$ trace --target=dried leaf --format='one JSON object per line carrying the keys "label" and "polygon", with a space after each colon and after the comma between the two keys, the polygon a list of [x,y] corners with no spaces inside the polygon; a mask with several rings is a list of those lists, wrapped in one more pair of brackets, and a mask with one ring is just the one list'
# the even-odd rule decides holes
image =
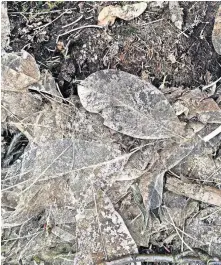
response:
{"label": "dried leaf", "polygon": [[[77,217],[77,229],[78,245],[79,251],[81,251],[83,255],[78,256],[75,260],[76,264],[97,264],[105,260],[111,260],[124,255],[136,253],[138,252],[137,247],[126,226],[123,220],[120,215],[116,212],[111,202],[107,196],[100,190],[93,190],[94,205],[92,209],[87,209]],[[89,263],[88,263],[88,256],[92,257]]]}
{"label": "dried leaf", "polygon": [[[11,91],[3,91],[2,94],[2,116],[1,118],[2,122],[8,121],[12,121],[17,122],[26,118],[26,122],[28,123],[27,117],[28,118],[32,118],[32,114],[33,115],[38,112],[41,108],[42,101],[40,97],[33,95],[30,93],[19,93]],[[10,117],[10,119],[7,118]],[[18,118],[13,118],[16,117]]]}
{"label": "dried leaf", "polygon": [[169,1],[169,7],[171,16],[171,20],[174,24],[179,30],[182,30],[183,20],[183,8],[180,8],[179,2],[177,1]]}
{"label": "dried leaf", "polygon": [[120,18],[127,21],[131,20],[139,16],[144,12],[147,7],[147,3],[143,2],[139,2],[141,3],[130,4],[132,5],[116,6],[108,6],[103,8],[99,14],[98,19],[98,25],[106,26],[107,25],[113,25],[115,21],[116,18]]}
{"label": "dried leaf", "polygon": [[18,204],[13,212],[7,213],[3,216],[3,227],[11,227],[18,226],[22,224],[31,218],[36,216],[43,211],[49,208],[54,204],[58,206],[70,205],[74,205],[74,200],[72,195],[71,197],[71,192],[67,184],[64,180],[59,179],[55,180],[51,180],[43,184],[45,185],[39,185],[39,184],[32,186],[29,190],[22,194],[20,196]]}
{"label": "dried leaf", "polygon": [[38,82],[40,79],[40,72],[35,60],[30,54],[23,50],[22,52],[18,53],[8,53],[3,55],[2,60],[2,86],[4,90],[7,90],[21,92],[25,92],[27,91],[27,87],[33,84]]}
{"label": "dried leaf", "polygon": [[28,92],[28,87],[38,82],[40,78],[40,73],[37,65],[33,57],[25,51],[20,52],[22,53],[8,53],[3,54],[2,59],[2,108],[3,112],[2,118],[2,122],[8,121],[17,122],[25,118],[27,123],[31,120],[33,115],[40,110],[41,104],[41,97],[37,95],[33,95]]}
{"label": "dried leaf", "polygon": [[160,91],[151,84],[141,80],[137,77],[122,71],[108,70],[104,70],[95,73],[91,75],[78,86],[78,91],[81,102],[85,109],[91,112],[100,114],[104,119],[104,125],[105,125],[112,129],[122,133],[136,138],[147,139],[157,139],[168,138],[179,135],[182,133],[181,123],[180,123],[168,101]]}
{"label": "dried leaf", "polygon": [[196,200],[204,202],[208,204],[215,205],[220,207],[221,205],[221,192],[219,189],[205,185],[203,186],[199,184],[191,183],[184,183],[183,181],[173,177],[167,177],[167,180],[166,187],[168,190],[173,192],[179,195],[182,195],[193,199]]}
{"label": "dried leaf", "polygon": [[184,113],[187,117],[188,119],[192,119],[193,117],[197,117],[199,121],[200,121],[205,124],[208,123],[221,123],[221,110],[217,104],[212,98],[208,98],[207,95],[198,89],[194,89],[194,90],[189,91],[181,96],[175,103],[174,106],[178,115]]}
{"label": "dried leaf", "polygon": [[217,53],[221,55],[221,7],[220,5],[216,15],[215,20],[215,22],[212,34],[212,40],[214,48]]}
{"label": "dried leaf", "polygon": [[[41,72],[41,76],[39,82],[36,84],[29,86],[29,89],[38,91],[46,93],[50,95],[55,96],[61,97],[61,96],[58,91],[57,88],[55,80],[48,70],[44,70]],[[62,99],[60,99],[56,97],[56,100],[59,101],[59,99],[62,103]]]}
{"label": "dried leaf", "polygon": [[[117,145],[110,145],[80,140],[64,139],[66,140],[54,141],[45,143],[37,148],[33,148],[24,156],[22,165],[20,181],[13,184],[19,187],[19,191],[22,190],[22,195],[14,212],[8,216],[4,216],[5,223],[5,227],[16,226],[24,222],[33,216],[38,215],[41,211],[46,210],[55,202],[60,207],[67,205],[71,205],[76,209],[84,209],[93,200],[91,188],[91,183],[104,190],[108,190],[115,181],[131,180],[140,177],[143,173],[142,164],[139,170],[140,161],[137,161],[137,153],[142,152],[138,150],[128,154],[124,154],[118,149]],[[143,161],[148,160],[148,153],[144,153]],[[68,181],[68,187],[61,187]],[[60,179],[65,182],[62,185],[59,181]],[[65,194],[69,193],[68,199]]]}
{"label": "dried leaf", "polygon": [[196,249],[200,249],[204,250],[212,256],[216,257],[221,258],[221,245],[220,241],[221,235],[221,230],[220,228],[221,224],[221,220],[220,207],[214,207],[210,206],[200,210],[197,215],[191,218],[187,219],[185,226],[185,233],[189,235],[193,235],[193,237],[187,236],[184,241],[193,248]]}
{"label": "dried leaf", "polygon": [[9,40],[10,30],[10,24],[8,16],[7,6],[7,2],[1,2],[1,25],[4,25],[1,28],[1,49],[4,49],[8,47],[10,39]]}
{"label": "dried leaf", "polygon": [[161,147],[162,149],[158,151],[155,155],[155,161],[152,166],[140,179],[140,185],[139,183],[140,188],[147,211],[158,208],[162,204],[163,184],[163,178],[166,171],[169,170],[178,164],[186,157],[191,153],[194,148],[194,144],[190,141],[184,142],[180,144],[175,144],[169,141],[164,143]]}

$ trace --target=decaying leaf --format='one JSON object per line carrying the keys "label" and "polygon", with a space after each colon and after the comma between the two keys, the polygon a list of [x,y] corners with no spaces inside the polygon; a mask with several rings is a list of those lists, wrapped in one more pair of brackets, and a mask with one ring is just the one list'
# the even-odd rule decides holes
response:
{"label": "decaying leaf", "polygon": [[[117,145],[110,145],[93,142],[89,142],[82,140],[78,140],[64,139],[66,140],[54,141],[45,143],[37,148],[32,148],[23,159],[21,171],[21,177],[18,183],[12,183],[18,187],[20,192],[21,188],[23,196],[20,196],[20,200],[13,214],[4,218],[6,227],[19,225],[30,218],[31,216],[35,216],[53,204],[53,199],[60,208],[70,204],[77,209],[84,209],[92,200],[91,187],[91,183],[104,190],[108,190],[115,181],[131,180],[136,179],[143,174],[143,169],[138,168],[140,161],[137,161],[137,153],[142,152],[138,150],[131,153],[125,154],[118,150]],[[60,189],[61,185],[59,181],[60,177],[64,181],[69,183],[67,188],[69,193],[69,198],[65,197],[65,187],[63,193]],[[149,158],[147,153],[142,159],[145,161]],[[43,189],[40,184],[44,182]],[[60,198],[64,198],[62,202]]]}
{"label": "decaying leaf", "polygon": [[204,124],[209,123],[221,123],[221,110],[217,104],[212,98],[208,98],[208,96],[199,89],[195,89],[189,91],[185,93],[175,102],[174,107],[176,111],[177,115],[179,115],[183,113],[186,115],[189,120],[193,118],[198,118],[198,120]]}
{"label": "decaying leaf", "polygon": [[45,181],[44,185],[38,185],[33,186],[26,192],[20,195],[18,204],[13,212],[9,214],[3,215],[3,227],[11,227],[18,226],[37,215],[43,211],[49,209],[55,203],[58,207],[62,207],[70,205],[74,205],[74,200],[72,196],[69,188],[67,184],[64,180],[58,179],[56,180],[51,180],[46,183]]}
{"label": "decaying leaf", "polygon": [[103,8],[99,14],[98,19],[98,25],[106,26],[107,25],[113,25],[115,21],[116,18],[119,18],[128,21],[133,19],[139,16],[144,12],[147,7],[147,3],[143,2],[139,2],[141,3],[130,4],[132,5],[117,6],[119,5],[113,6],[111,5]]}
{"label": "decaying leaf", "polygon": [[33,84],[38,82],[40,79],[40,72],[35,60],[30,54],[23,50],[22,52],[18,53],[8,53],[3,55],[2,60],[2,88],[3,90],[19,92],[25,92],[27,91],[27,87]]}
{"label": "decaying leaf", "polygon": [[141,80],[137,77],[122,71],[110,70],[105,70],[94,73],[84,80],[78,87],[78,91],[81,102],[85,109],[89,111],[89,112],[98,113],[104,118],[104,125],[105,125],[112,129],[122,133],[136,138],[147,139],[156,139],[169,138],[173,136],[180,136],[182,133],[182,128],[181,124],[176,116],[174,111],[167,100],[161,92],[151,84]]}
{"label": "decaying leaf", "polygon": [[171,16],[171,20],[174,24],[179,30],[182,30],[183,20],[183,10],[180,6],[178,1],[169,1],[169,7]]}
{"label": "decaying leaf", "polygon": [[41,97],[34,95],[30,93],[21,93],[10,91],[11,92],[6,91],[2,91],[2,114],[1,121],[4,122],[7,120],[9,121],[13,121],[16,123],[22,123],[22,119],[26,119],[26,123],[28,123],[28,119],[32,119],[32,116],[41,109],[42,100]]}
{"label": "decaying leaf", "polygon": [[137,253],[138,251],[137,247],[126,226],[123,220],[120,215],[116,212],[111,202],[107,196],[100,190],[93,190],[93,194],[94,204],[92,209],[87,209],[77,217],[77,230],[78,244],[79,250],[82,255],[77,256],[75,260],[75,264],[98,264],[105,260],[111,260],[118,257],[124,255]]}
{"label": "decaying leaf", "polygon": [[7,11],[7,2],[3,2],[2,0],[1,5],[1,26],[2,24],[1,31],[1,49],[6,49],[9,44],[10,38],[9,40],[10,30],[10,24]]}
{"label": "decaying leaf", "polygon": [[217,53],[221,55],[221,7],[220,5],[216,15],[215,20],[215,22],[212,34],[212,40],[214,48]]}
{"label": "decaying leaf", "polygon": [[162,149],[157,152],[153,163],[150,169],[146,173],[141,176],[139,185],[147,211],[158,208],[161,205],[162,201],[163,185],[164,179],[163,179],[165,172],[169,170],[178,164],[186,157],[191,153],[194,148],[193,142],[191,141],[184,142],[180,144],[175,144],[169,141],[164,143],[161,147]]}
{"label": "decaying leaf", "polygon": [[221,258],[221,251],[220,253],[221,245],[220,239],[221,237],[221,229],[220,231],[221,220],[220,207],[212,207],[210,206],[206,208],[199,211],[195,218],[189,218],[186,223],[185,228],[185,232],[189,235],[194,235],[194,238],[190,237],[185,237],[185,242],[194,248],[199,248],[205,251],[211,255],[218,257],[216,258]]}

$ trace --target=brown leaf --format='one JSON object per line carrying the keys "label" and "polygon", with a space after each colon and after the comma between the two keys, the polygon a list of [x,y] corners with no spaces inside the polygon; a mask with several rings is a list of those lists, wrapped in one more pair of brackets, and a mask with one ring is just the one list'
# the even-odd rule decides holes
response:
{"label": "brown leaf", "polygon": [[198,89],[194,89],[186,93],[182,96],[175,102],[174,107],[176,111],[177,115],[179,115],[183,113],[187,116],[188,120],[194,117],[198,117],[199,121],[200,121],[205,124],[208,122],[220,123],[221,121],[221,111],[219,107],[215,101],[211,98],[209,98],[206,94],[202,92]]}
{"label": "brown leaf", "polygon": [[6,90],[22,92],[26,92],[27,91],[27,87],[33,84],[38,82],[40,79],[40,72],[35,60],[30,54],[23,50],[22,52],[18,53],[9,53],[5,54],[2,58],[2,85],[4,88]]}
{"label": "brown leaf", "polygon": [[137,17],[142,14],[145,10],[147,6],[147,3],[143,2],[142,2],[134,4],[121,6],[113,6],[111,5],[103,8],[99,14],[98,19],[98,25],[106,26],[107,25],[113,25],[117,17],[127,21],[131,20]]}

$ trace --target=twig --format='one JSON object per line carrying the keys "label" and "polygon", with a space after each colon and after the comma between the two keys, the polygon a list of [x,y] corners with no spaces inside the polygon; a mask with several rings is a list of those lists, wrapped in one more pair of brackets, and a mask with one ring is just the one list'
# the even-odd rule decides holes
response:
{"label": "twig", "polygon": [[164,18],[159,19],[155,20],[139,25],[140,26],[144,26],[158,22],[164,20]]}
{"label": "twig", "polygon": [[[7,12],[10,14],[26,14],[35,15],[39,15],[53,13],[58,13],[65,10],[61,9],[59,10],[53,10],[45,12],[37,12],[39,13],[35,12],[37,13],[29,12]],[[74,8],[67,9],[64,11],[68,11],[77,9],[76,7]]]}
{"label": "twig", "polygon": [[118,265],[135,264],[138,262],[147,262],[156,263],[160,262],[175,263],[180,263],[178,264],[185,263],[191,263],[196,262],[199,264],[210,264],[210,265],[215,263],[217,265],[221,265],[221,261],[211,261],[213,260],[204,261],[196,257],[192,256],[180,257],[180,255],[173,256],[173,255],[153,254],[137,254],[133,255],[128,255],[124,256],[112,261],[102,263],[102,264],[107,265]]}
{"label": "twig", "polygon": [[[194,251],[193,250],[184,240],[182,235],[182,238],[180,234],[178,231],[177,227],[174,222],[169,212],[168,208],[164,206],[165,210],[166,209],[172,223],[172,225],[176,231],[176,232],[180,239],[183,245],[184,244],[190,251]],[[181,231],[183,232],[182,229]]]}
{"label": "twig", "polygon": [[83,26],[76,28],[73,29],[63,33],[59,35],[58,36],[56,42],[57,43],[59,39],[59,37],[64,36],[75,31],[87,28],[97,28],[102,29],[103,27],[104,26],[92,25],[86,25],[84,26]]}
{"label": "twig", "polygon": [[221,80],[221,77],[219,78],[215,81],[203,87],[202,88],[203,91],[210,87],[214,85]]}
{"label": "twig", "polygon": [[211,140],[211,139],[215,137],[219,134],[221,133],[221,125],[213,131],[202,139],[206,142],[207,142]]}
{"label": "twig", "polygon": [[79,18],[69,24],[62,26],[62,28],[65,28],[70,26],[76,23],[82,19],[83,17],[83,16],[82,14]]}
{"label": "twig", "polygon": [[57,20],[62,16],[63,16],[63,15],[68,13],[67,10],[61,14],[53,20],[50,22],[44,25],[40,26],[39,27],[34,29],[34,30],[38,30],[44,28],[48,26]]}
{"label": "twig", "polygon": [[170,191],[175,193],[176,194],[185,196],[193,199],[199,201],[218,206],[221,206],[221,190],[218,189],[213,187],[198,184],[190,183],[185,183],[178,179],[173,177],[167,176],[167,181],[165,187]]}

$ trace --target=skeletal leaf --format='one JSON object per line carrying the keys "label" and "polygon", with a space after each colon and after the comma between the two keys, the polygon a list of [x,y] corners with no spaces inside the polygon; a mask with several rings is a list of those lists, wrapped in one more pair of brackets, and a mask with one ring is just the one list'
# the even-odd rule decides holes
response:
{"label": "skeletal leaf", "polygon": [[215,20],[215,22],[212,34],[212,40],[214,48],[217,53],[221,55],[221,7],[220,5],[216,15]]}
{"label": "skeletal leaf", "polygon": [[70,205],[74,205],[75,202],[71,193],[70,189],[65,181],[60,179],[52,180],[46,182],[42,185],[35,185],[33,186],[23,194],[20,194],[18,204],[13,212],[8,214],[3,215],[3,227],[12,227],[20,225],[31,218],[36,216],[43,211],[48,209],[54,204],[61,206]]}
{"label": "skeletal leaf", "polygon": [[[19,202],[13,214],[4,216],[5,227],[7,227],[19,225],[33,216],[38,215],[42,210],[46,211],[55,202],[61,207],[67,205],[71,205],[76,209],[84,209],[93,200],[91,188],[92,182],[99,189],[108,190],[115,181],[121,181],[135,179],[141,176],[143,173],[142,165],[140,160],[146,161],[148,158],[148,153],[143,153],[143,158],[137,154],[142,151],[136,151],[126,154],[122,153],[116,146],[81,140],[64,139],[59,141],[53,141],[45,143],[41,146],[28,150],[27,156],[25,155],[23,160],[20,181],[14,184],[19,187],[19,191],[22,190]],[[61,190],[62,184],[64,186]],[[69,193],[68,197],[65,195]]]}
{"label": "skeletal leaf", "polygon": [[137,77],[122,71],[110,70],[105,70],[103,71],[99,71],[91,75],[83,81],[78,88],[79,97],[84,108],[90,112],[99,113],[104,119],[104,125],[112,129],[122,133],[136,138],[147,139],[157,139],[168,138],[182,134],[182,127],[172,108],[167,100],[161,92],[151,84],[141,80]]}
{"label": "skeletal leaf", "polygon": [[103,8],[99,14],[98,19],[98,25],[102,25],[104,26],[109,25],[113,25],[115,21],[116,18],[119,18],[128,21],[133,19],[139,16],[144,12],[147,7],[147,3],[143,2],[139,2],[141,3],[130,4],[132,5],[117,6],[119,5],[113,6],[111,5]]}
{"label": "skeletal leaf", "polygon": [[[83,253],[75,260],[76,264],[98,264],[105,260],[111,260],[117,257],[124,255],[130,254],[137,253],[137,247],[126,226],[123,220],[120,215],[116,212],[111,202],[107,196],[100,190],[95,191],[92,187],[93,191],[94,204],[93,209],[86,209],[83,213],[79,214],[77,221],[77,229],[78,245],[79,251]],[[88,262],[89,256],[91,259],[89,263]],[[87,263],[84,261],[87,260]]]}

